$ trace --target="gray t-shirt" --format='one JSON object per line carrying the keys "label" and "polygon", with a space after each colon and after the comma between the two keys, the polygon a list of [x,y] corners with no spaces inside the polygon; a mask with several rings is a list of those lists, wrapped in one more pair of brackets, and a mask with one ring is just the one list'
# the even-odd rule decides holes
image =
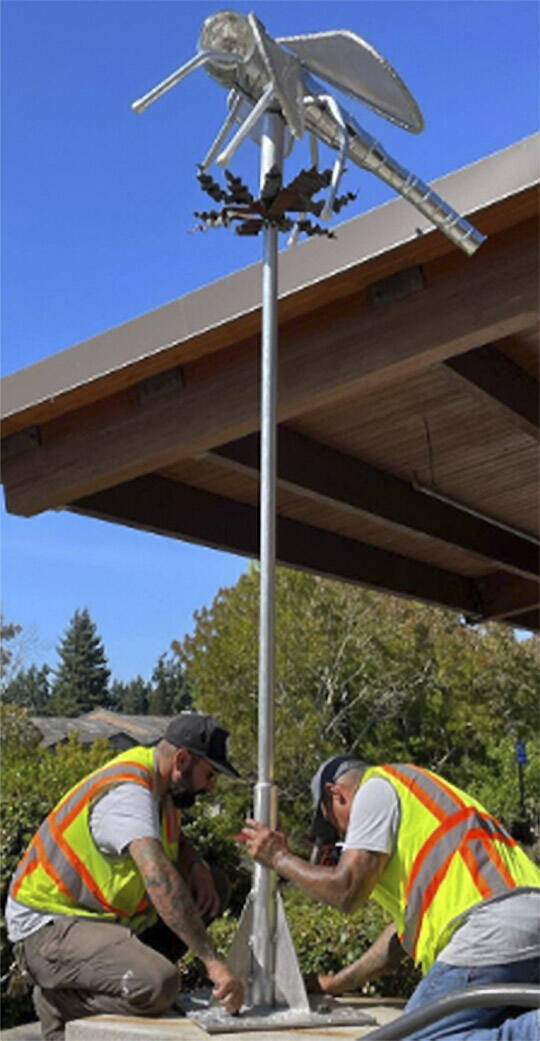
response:
{"label": "gray t-shirt", "polygon": [[[451,965],[466,966],[501,964],[537,957],[540,953],[540,890],[529,887],[518,887],[500,897],[481,902],[465,915],[446,946],[438,955],[439,960]],[[343,850],[359,849],[392,854],[396,844],[401,816],[400,800],[392,784],[382,778],[370,778],[358,791],[353,800],[348,828]]]}
{"label": "gray t-shirt", "polygon": [[[90,815],[90,829],[99,851],[112,858],[124,855],[127,848],[132,841],[142,838],[160,838],[159,801],[157,794],[134,782],[125,782],[105,794],[92,809]],[[8,896],[5,913],[9,939],[13,943],[25,939],[44,925],[62,916],[39,912]]]}

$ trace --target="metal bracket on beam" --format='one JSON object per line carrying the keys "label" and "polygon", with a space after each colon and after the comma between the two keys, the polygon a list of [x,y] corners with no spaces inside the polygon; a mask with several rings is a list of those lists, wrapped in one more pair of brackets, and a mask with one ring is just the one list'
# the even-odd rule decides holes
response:
{"label": "metal bracket on beam", "polygon": [[185,384],[183,369],[181,366],[177,366],[172,369],[158,373],[139,382],[135,387],[138,403],[142,404],[152,399],[168,395],[184,388]]}
{"label": "metal bracket on beam", "polygon": [[11,458],[24,452],[41,445],[41,436],[39,426],[32,426],[9,436],[3,439],[2,444],[2,454],[4,459]]}
{"label": "metal bracket on beam", "polygon": [[389,277],[373,283],[367,287],[370,300],[375,307],[380,307],[406,297],[425,288],[425,280],[421,266],[415,266],[398,272]]}

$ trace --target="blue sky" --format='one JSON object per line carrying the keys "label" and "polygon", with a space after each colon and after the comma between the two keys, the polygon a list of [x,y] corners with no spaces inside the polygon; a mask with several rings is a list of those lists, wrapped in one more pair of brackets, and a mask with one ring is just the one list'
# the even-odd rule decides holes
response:
{"label": "blue sky", "polygon": [[[200,70],[139,117],[130,112],[130,103],[193,54],[202,19],[225,5],[185,0],[103,0],[96,2],[5,0],[2,9],[2,320],[3,374],[8,374],[259,259],[260,244],[219,231],[192,237],[193,213],[204,202],[195,179],[196,167],[225,116],[225,93]],[[346,27],[362,35],[390,59],[419,102],[427,124],[423,135],[409,135],[348,100],[346,105],[397,159],[429,181],[515,142],[538,129],[538,5],[530,0],[386,0],[340,3],[276,0],[252,6],[274,36]],[[75,609],[87,605],[102,636],[114,675],[125,680],[139,673],[148,677],[159,654],[191,628],[193,610],[209,603],[219,587],[234,583],[247,564],[237,557],[65,514],[50,513],[28,520],[3,515],[2,599],[5,616],[25,627],[27,660],[55,662],[55,646]],[[373,178],[353,168],[345,186],[359,193],[346,218],[384,202],[391,194]],[[231,165],[256,184],[257,152],[248,142]],[[297,169],[305,154],[301,144],[289,160],[289,171]],[[247,13],[252,4],[237,3],[234,8]]]}

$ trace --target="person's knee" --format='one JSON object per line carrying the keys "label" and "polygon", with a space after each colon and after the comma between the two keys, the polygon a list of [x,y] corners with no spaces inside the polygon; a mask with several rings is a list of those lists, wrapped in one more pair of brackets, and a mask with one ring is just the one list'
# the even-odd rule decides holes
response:
{"label": "person's knee", "polygon": [[131,996],[133,1003],[136,1007],[139,1014],[158,1015],[168,1010],[173,1003],[178,993],[180,981],[178,971],[175,965],[160,957],[159,962],[155,961],[148,968],[143,982]]}

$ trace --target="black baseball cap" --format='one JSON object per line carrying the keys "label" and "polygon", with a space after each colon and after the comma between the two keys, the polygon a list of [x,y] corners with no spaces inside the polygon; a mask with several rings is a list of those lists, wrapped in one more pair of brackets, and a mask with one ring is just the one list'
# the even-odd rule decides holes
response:
{"label": "black baseball cap", "polygon": [[164,735],[165,740],[179,748],[184,748],[204,758],[219,772],[233,779],[239,779],[240,775],[227,758],[227,739],[230,734],[208,715],[195,712],[183,712],[170,721]]}
{"label": "black baseball cap", "polygon": [[310,830],[310,838],[325,842],[330,841],[331,832],[335,830],[324,817],[321,810],[321,802],[327,783],[334,783],[344,774],[353,769],[365,769],[366,764],[349,754],[342,754],[330,758],[321,765],[311,780],[311,789],[315,811]]}

